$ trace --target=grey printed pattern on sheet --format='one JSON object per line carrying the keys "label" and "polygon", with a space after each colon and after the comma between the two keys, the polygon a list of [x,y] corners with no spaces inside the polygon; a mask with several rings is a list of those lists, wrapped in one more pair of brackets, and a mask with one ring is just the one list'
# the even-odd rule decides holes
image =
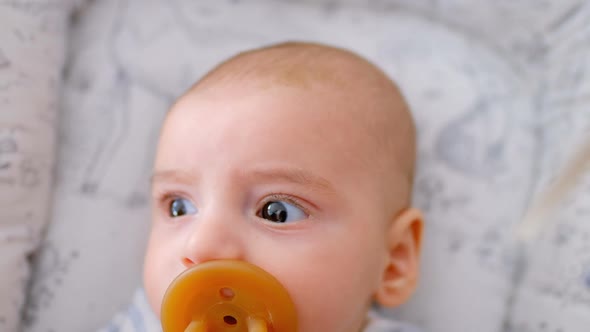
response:
{"label": "grey printed pattern on sheet", "polygon": [[554,41],[554,47],[546,53],[546,62],[541,67],[550,69],[542,72],[544,84],[539,87],[537,98],[540,109],[539,116],[544,128],[539,137],[544,150],[538,166],[540,175],[535,190],[538,195],[551,188],[556,178],[569,175],[563,172],[569,164],[581,158],[582,174],[572,179],[575,185],[572,191],[560,197],[556,208],[538,222],[539,236],[525,245],[526,267],[518,280],[508,324],[509,330],[515,332],[560,331],[581,331],[590,325],[590,270],[590,228],[588,222],[590,218],[590,53],[590,2],[572,9],[567,19],[554,26],[546,38]]}
{"label": "grey printed pattern on sheet", "polygon": [[41,236],[48,220],[47,215],[51,202],[51,187],[55,156],[55,140],[58,118],[60,74],[64,59],[64,44],[66,36],[66,17],[69,10],[67,1],[15,1],[1,0],[0,6],[0,222],[0,331],[15,332],[19,327],[31,270],[29,258],[38,248]]}
{"label": "grey printed pattern on sheet", "polygon": [[[500,332],[505,326],[521,328],[513,332],[535,332],[548,330],[577,331],[560,320],[586,308],[584,296],[564,296],[584,293],[586,257],[582,253],[584,228],[578,225],[580,218],[556,216],[559,225],[547,230],[544,238],[565,242],[553,257],[546,254],[554,249],[548,244],[520,253],[512,230],[536,194],[541,193],[567,157],[588,134],[588,7],[588,2],[573,0],[555,1],[440,1],[386,0],[256,1],[246,5],[244,1],[138,0],[102,0],[88,3],[75,18],[69,38],[70,49],[65,73],[55,197],[51,225],[39,256],[26,315],[26,330],[72,332],[95,330],[111,318],[117,308],[124,307],[141,280],[141,259],[149,224],[148,179],[160,122],[173,99],[221,59],[244,49],[288,39],[308,39],[348,47],[372,59],[399,83],[414,112],[419,130],[419,165],[414,202],[425,211],[427,224],[422,281],[417,295],[408,305],[388,314],[435,332],[477,331]],[[572,270],[563,275],[547,273],[543,257],[571,262]],[[12,63],[11,57],[0,51],[0,72]],[[528,309],[531,303],[547,303],[538,314]],[[530,261],[526,269],[515,269],[515,262]],[[44,115],[45,122],[57,121],[50,111]],[[62,320],[65,311],[81,319]],[[586,207],[572,207],[582,217]],[[569,279],[566,287],[553,277]],[[29,40],[24,32],[16,37]]]}
{"label": "grey printed pattern on sheet", "polygon": [[[198,77],[222,59],[244,49],[287,39],[310,39],[348,47],[372,59],[399,82],[415,112],[421,137],[420,148],[421,167],[417,181],[416,201],[427,213],[430,240],[425,251],[424,285],[412,304],[399,311],[401,317],[430,329],[446,325],[448,330],[468,329],[483,325],[496,332],[502,317],[511,275],[511,260],[508,250],[508,228],[516,221],[526,199],[525,191],[510,190],[508,195],[497,195],[513,187],[528,188],[533,155],[531,131],[523,120],[530,116],[521,78],[512,73],[513,62],[501,58],[484,44],[460,34],[439,23],[404,12],[375,13],[371,8],[361,9],[345,6],[327,7],[263,1],[254,6],[223,1],[212,4],[181,0],[165,1],[106,1],[94,2],[75,24],[66,76],[57,183],[58,196],[54,208],[53,222],[44,247],[57,249],[55,253],[42,252],[38,265],[46,267],[51,255],[66,259],[75,251],[79,258],[71,261],[67,271],[57,270],[50,274],[36,275],[27,312],[27,325],[32,332],[41,327],[75,331],[104,322],[112,313],[109,306],[95,304],[107,288],[113,294],[110,303],[124,304],[140,280],[142,237],[128,238],[134,231],[143,236],[147,231],[147,182],[159,124],[169,104]],[[447,299],[469,297],[474,291],[482,294],[472,319],[467,321],[458,314],[474,305],[460,301],[457,306],[444,306]],[[84,322],[59,320],[59,311],[92,312],[93,316]],[[128,265],[127,273],[103,275],[100,279],[88,279],[87,275]],[[506,209],[479,216],[497,196]],[[67,300],[83,286],[89,296],[74,304]],[[82,221],[71,207],[83,208],[86,213]],[[453,267],[444,277],[441,272],[446,263]],[[75,240],[67,236],[69,232],[80,234]],[[102,245],[105,241],[117,244],[106,248]],[[515,155],[519,157],[519,163],[509,163]],[[133,261],[121,252],[132,252]],[[471,276],[466,283],[459,277],[464,275]]]}

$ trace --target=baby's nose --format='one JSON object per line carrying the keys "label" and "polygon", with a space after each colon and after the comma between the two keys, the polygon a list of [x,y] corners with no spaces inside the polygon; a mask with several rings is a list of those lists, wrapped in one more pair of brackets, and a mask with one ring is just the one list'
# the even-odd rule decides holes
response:
{"label": "baby's nose", "polygon": [[244,260],[245,248],[243,244],[247,241],[246,237],[247,233],[243,226],[236,218],[220,217],[204,218],[196,222],[186,240],[181,258],[182,262],[187,268],[197,264],[213,260],[225,259]]}

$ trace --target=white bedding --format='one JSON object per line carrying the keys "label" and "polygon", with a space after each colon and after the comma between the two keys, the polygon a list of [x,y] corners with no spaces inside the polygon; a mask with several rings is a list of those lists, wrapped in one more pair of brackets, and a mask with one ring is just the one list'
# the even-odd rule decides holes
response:
{"label": "white bedding", "polygon": [[[578,185],[538,219],[536,236],[524,239],[518,231],[522,218],[550,188],[570,159],[581,153],[590,134],[590,2],[581,0],[536,1],[398,0],[285,1],[99,0],[85,2],[67,26],[73,3],[66,0],[0,0],[0,107],[0,140],[0,331],[15,332],[30,276],[29,255],[40,246],[24,314],[25,331],[93,332],[127,308],[140,281],[143,253],[149,222],[149,173],[160,122],[173,99],[216,63],[239,50],[288,39],[312,40],[348,47],[373,60],[399,82],[412,107],[419,129],[419,166],[415,196],[416,204],[426,212],[427,224],[422,280],[418,293],[410,303],[388,314],[413,323],[428,331],[447,332],[467,331],[492,332],[582,331],[589,324],[590,258],[586,245],[590,230],[584,222],[590,215],[590,189],[585,170],[574,181]],[[41,243],[42,230],[49,221],[48,233]]]}

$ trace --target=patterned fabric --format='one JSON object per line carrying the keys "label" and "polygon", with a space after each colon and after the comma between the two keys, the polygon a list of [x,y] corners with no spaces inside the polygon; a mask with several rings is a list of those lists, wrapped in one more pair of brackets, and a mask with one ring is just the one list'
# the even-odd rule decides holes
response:
{"label": "patterned fabric", "polygon": [[30,275],[29,257],[38,248],[42,234],[48,221],[47,214],[50,209],[51,197],[51,186],[55,161],[56,137],[58,121],[59,90],[61,83],[60,76],[64,61],[67,20],[69,1],[55,0],[9,1],[1,0],[0,5],[0,293],[0,332],[17,332],[20,322],[20,313],[24,306],[26,289]]}
{"label": "patterned fabric", "polygon": [[[412,301],[388,315],[435,332],[494,332],[583,331],[588,325],[588,252],[587,247],[588,193],[585,177],[576,178],[580,184],[536,224],[537,236],[524,240],[516,231],[527,210],[552,189],[552,180],[559,177],[570,159],[583,151],[589,131],[589,2],[582,0],[514,1],[432,0],[282,0],[231,1],[157,0],[98,0],[87,3],[73,19],[66,67],[63,73],[63,105],[58,122],[51,111],[43,113],[52,98],[31,97],[32,91],[54,96],[50,82],[59,82],[60,62],[59,45],[64,44],[65,32],[51,23],[41,39],[26,33],[27,24],[46,26],[34,16],[59,1],[0,0],[0,89],[8,82],[28,82],[18,73],[29,70],[39,74],[36,85],[10,85],[19,97],[15,108],[34,110],[31,118],[59,124],[59,148],[51,222],[36,264],[25,315],[26,332],[93,332],[111,319],[116,310],[125,307],[141,279],[142,258],[149,225],[149,177],[158,129],[171,101],[219,61],[239,51],[278,41],[304,39],[347,47],[369,58],[398,81],[413,110],[419,129],[419,162],[415,195],[415,204],[425,212],[427,223],[420,288]],[[0,262],[10,273],[0,275],[0,331],[4,331],[3,304],[14,323],[27,273],[26,256],[35,245],[44,212],[35,212],[33,226],[10,228],[9,237],[0,235]],[[43,200],[27,194],[20,205],[2,203],[16,191],[5,190],[3,161],[15,156],[0,153],[0,196],[0,227],[18,211],[44,210]],[[21,40],[35,59],[10,51],[11,40]],[[36,129],[32,131],[44,143],[42,151],[49,151],[52,132]],[[51,156],[41,158],[41,173],[50,174]],[[1,15],[6,8],[21,15],[16,22]],[[0,131],[0,150],[12,144],[4,144]]]}
{"label": "patterned fabric", "polygon": [[[425,212],[428,224],[421,286],[413,301],[398,311],[399,316],[427,330],[496,332],[501,328],[511,284],[510,230],[523,212],[531,185],[536,148],[525,81],[514,72],[512,58],[503,58],[482,41],[448,28],[444,23],[407,11],[343,5],[314,5],[284,1],[261,1],[250,4],[229,1],[197,2],[190,0],[104,0],[94,2],[78,17],[71,36],[71,47],[64,84],[64,105],[61,122],[59,163],[52,220],[38,264],[40,270],[33,283],[26,318],[27,331],[75,332],[96,329],[111,318],[114,308],[123,308],[140,280],[143,252],[149,225],[149,178],[158,129],[169,104],[196,79],[221,60],[245,49],[283,40],[304,39],[347,47],[371,59],[398,81],[413,110],[419,127],[419,162],[415,201]],[[60,317],[64,311],[84,320],[65,320]],[[480,300],[473,303],[474,293]]]}
{"label": "patterned fabric", "polygon": [[520,274],[516,276],[515,292],[511,305],[507,325],[509,332],[527,332],[550,331],[577,332],[587,331],[590,324],[590,245],[590,49],[590,2],[586,1],[576,6],[566,15],[560,17],[546,34],[546,40],[552,46],[545,50],[543,63],[539,63],[538,69],[543,83],[538,92],[539,118],[544,129],[539,135],[543,152],[536,167],[539,175],[529,209],[525,219],[526,231],[521,234],[522,266]]}

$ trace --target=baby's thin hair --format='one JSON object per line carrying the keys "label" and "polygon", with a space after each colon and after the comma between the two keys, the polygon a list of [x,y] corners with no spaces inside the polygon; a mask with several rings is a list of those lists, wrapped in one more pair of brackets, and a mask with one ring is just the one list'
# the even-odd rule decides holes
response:
{"label": "baby's thin hair", "polygon": [[[366,72],[369,67],[373,73],[388,80],[384,74],[375,66],[363,58],[345,49],[314,43],[293,41],[269,45],[239,53],[216,66],[194,85],[194,88],[202,88],[213,85],[252,82],[260,83],[262,81],[297,87],[309,87],[316,83],[328,83],[342,85],[346,84],[350,74],[338,69],[343,66],[354,62],[363,64],[364,75],[358,75],[357,80],[370,77]],[[348,70],[355,69],[348,66]]]}

